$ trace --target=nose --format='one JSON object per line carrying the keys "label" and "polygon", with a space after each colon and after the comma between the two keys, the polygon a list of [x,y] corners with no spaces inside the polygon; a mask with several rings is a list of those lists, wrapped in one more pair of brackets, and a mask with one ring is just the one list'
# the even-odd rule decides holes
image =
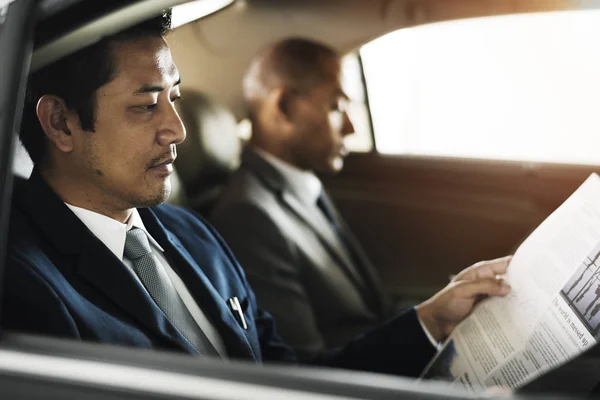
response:
{"label": "nose", "polygon": [[342,136],[347,136],[352,134],[356,132],[347,112],[344,112],[343,117]]}
{"label": "nose", "polygon": [[164,116],[162,120],[161,128],[157,136],[158,143],[162,146],[177,145],[184,141],[186,136],[186,130],[184,125],[175,108],[174,103],[170,102],[164,109]]}

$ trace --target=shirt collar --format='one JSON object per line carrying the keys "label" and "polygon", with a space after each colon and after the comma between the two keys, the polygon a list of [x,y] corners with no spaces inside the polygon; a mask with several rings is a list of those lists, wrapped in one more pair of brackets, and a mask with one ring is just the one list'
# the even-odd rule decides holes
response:
{"label": "shirt collar", "polygon": [[137,209],[134,208],[126,224],[120,222],[104,215],[93,211],[65,203],[65,204],[86,226],[91,231],[119,260],[123,261],[124,248],[126,235],[127,231],[134,227],[141,229],[145,232],[151,245],[160,251],[164,252],[163,248],[155,241],[146,229],[140,216]]}
{"label": "shirt collar", "polygon": [[257,154],[275,168],[282,176],[292,194],[306,205],[311,206],[315,205],[322,191],[322,184],[318,177],[312,172],[302,170],[259,148],[253,148]]}

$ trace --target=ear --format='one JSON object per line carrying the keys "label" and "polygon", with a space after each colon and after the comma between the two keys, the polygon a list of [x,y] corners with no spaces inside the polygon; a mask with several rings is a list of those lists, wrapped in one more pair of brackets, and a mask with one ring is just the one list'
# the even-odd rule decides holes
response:
{"label": "ear", "polygon": [[286,89],[282,88],[278,88],[273,90],[272,90],[269,96],[270,109],[274,112],[277,121],[287,123],[292,123],[291,112],[290,114],[292,103],[292,97]]}
{"label": "ear", "polygon": [[36,113],[43,129],[47,137],[59,151],[67,153],[73,151],[73,140],[69,126],[76,114],[68,109],[63,99],[54,95],[44,95],[39,100],[36,107]]}

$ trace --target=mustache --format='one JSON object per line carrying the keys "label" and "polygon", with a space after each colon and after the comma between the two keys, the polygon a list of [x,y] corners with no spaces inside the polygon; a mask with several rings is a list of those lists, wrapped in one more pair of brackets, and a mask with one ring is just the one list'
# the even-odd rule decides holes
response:
{"label": "mustache", "polygon": [[155,167],[169,161],[173,162],[176,158],[177,157],[175,148],[173,148],[150,160],[149,164],[148,162],[147,168],[150,168]]}

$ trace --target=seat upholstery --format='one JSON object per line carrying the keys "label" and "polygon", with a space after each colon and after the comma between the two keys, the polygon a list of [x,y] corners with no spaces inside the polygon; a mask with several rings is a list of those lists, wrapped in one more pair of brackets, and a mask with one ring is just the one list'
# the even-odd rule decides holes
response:
{"label": "seat upholstery", "polygon": [[30,175],[33,169],[33,163],[31,159],[22,144],[20,140],[16,139],[16,143],[15,150],[12,162],[12,170],[14,175],[18,177],[25,178],[29,178]]}
{"label": "seat upholstery", "polygon": [[186,128],[187,134],[186,140],[178,146],[178,155],[175,165],[188,199],[188,206],[206,216],[217,198],[231,173],[239,167],[242,145],[238,132],[236,120],[232,112],[224,106],[212,100],[205,95],[195,91],[182,91],[182,98],[177,104],[178,111]]}

